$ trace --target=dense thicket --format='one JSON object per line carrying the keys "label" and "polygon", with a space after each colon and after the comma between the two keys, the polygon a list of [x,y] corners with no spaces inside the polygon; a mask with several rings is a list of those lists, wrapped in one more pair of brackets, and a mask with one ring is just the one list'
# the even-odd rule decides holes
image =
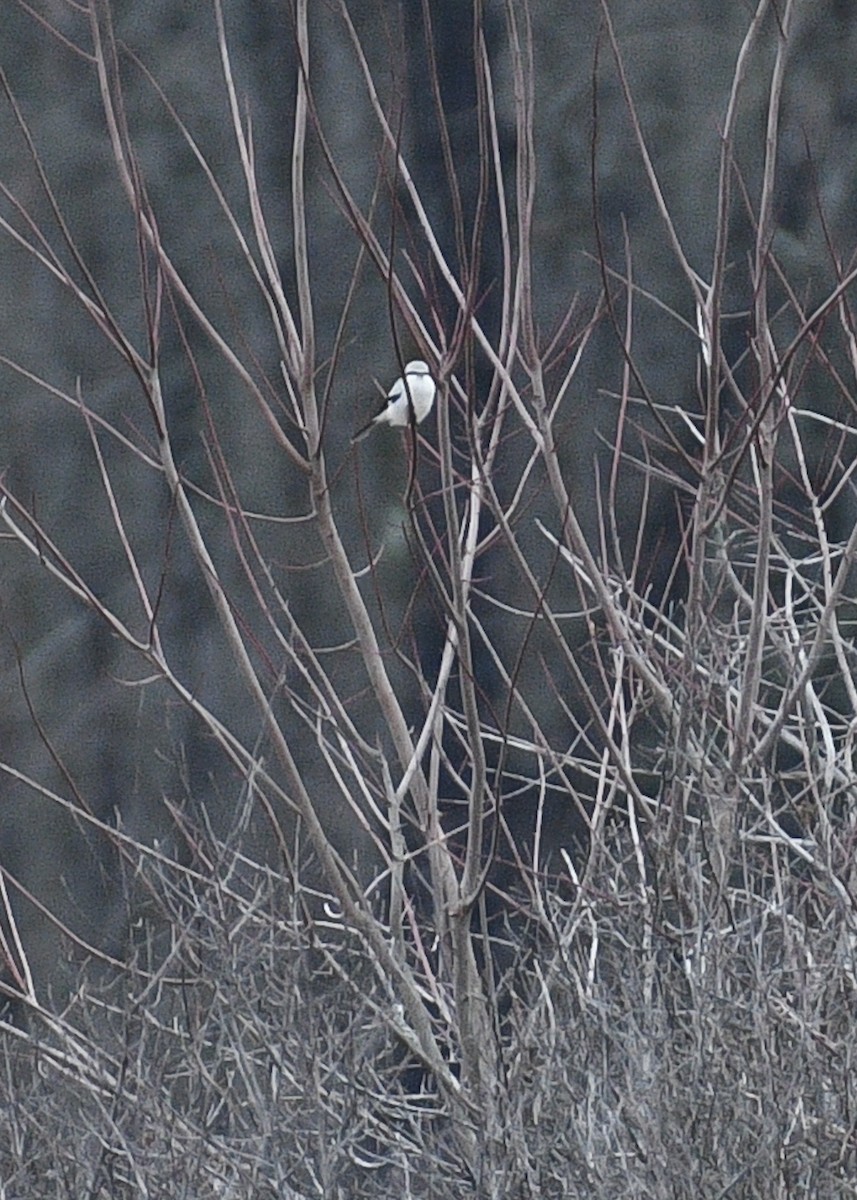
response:
{"label": "dense thicket", "polygon": [[[848,1017],[853,1007],[853,627],[855,334],[851,306],[857,196],[857,22],[846,4],[664,5],[632,2],[194,5],[91,2],[88,6],[9,5],[0,52],[0,365],[3,383],[0,922],[8,1124],[0,1159],[14,1196],[49,1178],[55,1195],[417,1195],[840,1196],[855,1172]],[[410,357],[428,360],[439,399],[425,426],[350,440]]]}

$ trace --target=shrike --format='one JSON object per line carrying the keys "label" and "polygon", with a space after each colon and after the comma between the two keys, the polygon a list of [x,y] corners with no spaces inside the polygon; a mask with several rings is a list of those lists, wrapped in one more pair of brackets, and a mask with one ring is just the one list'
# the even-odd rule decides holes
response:
{"label": "shrike", "polygon": [[357,442],[367,435],[375,426],[385,424],[395,427],[408,427],[411,423],[411,408],[414,423],[419,424],[428,416],[432,409],[436,392],[436,385],[429,372],[427,364],[419,359],[406,364],[404,376],[397,379],[389,391],[384,406],[379,413],[353,436],[352,442]]}

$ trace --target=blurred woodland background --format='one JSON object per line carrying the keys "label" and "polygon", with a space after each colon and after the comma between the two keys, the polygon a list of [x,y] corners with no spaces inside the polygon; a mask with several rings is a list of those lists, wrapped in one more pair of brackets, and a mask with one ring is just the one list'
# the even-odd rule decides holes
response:
{"label": "blurred woodland background", "polygon": [[[149,841],[172,828],[164,803],[202,805],[216,827],[227,829],[236,804],[235,783],[217,748],[159,685],[135,686],[135,669],[101,621],[55,585],[12,544],[2,546],[2,756],[11,766],[51,788],[73,787],[96,814]],[[623,273],[627,237],[637,286],[693,323],[694,315],[669,254],[604,37],[598,3],[532,5],[534,116],[538,152],[533,283],[540,334],[546,342],[575,294],[579,312],[592,310],[602,289],[598,239],[611,266]],[[154,0],[111,5],[116,34],[130,50],[121,70],[125,113],[161,238],[216,324],[258,363],[276,393],[280,366],[262,305],[207,181],[147,73],[191,132],[235,211],[246,212],[246,195],[226,104],[210,7]],[[48,389],[75,395],[130,437],[149,437],[145,409],[122,364],[60,285],[9,236],[0,238],[3,480],[51,528],[79,572],[122,609],[122,581],[85,423]],[[8,96],[0,114],[0,173],[9,220],[18,204],[58,232],[8,97],[14,97],[82,258],[120,320],[144,336],[135,228],[118,183],[94,73],[82,56],[44,28],[37,11],[74,45],[87,45],[86,16],[59,0],[37,8],[7,4],[0,57]],[[337,205],[321,150],[311,136],[306,198],[320,367],[339,343],[324,432],[336,494],[350,514],[349,542],[388,538],[383,581],[394,625],[406,613],[425,659],[437,655],[444,629],[423,598],[398,530],[406,473],[396,438],[375,436],[362,448],[358,471],[348,438],[377,402],[376,379],[387,385],[398,372],[396,340],[385,280],[364,265],[345,310],[358,250]],[[719,139],[734,61],[748,22],[746,5],[698,1],[677,6],[622,0],[610,6],[642,125],[688,259],[702,273],[711,258]],[[806,304],[830,282],[830,244],[850,247],[857,236],[857,22],[852,4],[832,1],[799,6],[785,84],[776,196],[776,248]],[[415,2],[350,5],[351,17],[399,127],[402,148],[443,246],[455,248],[455,219],[432,91],[439,87],[465,213],[474,211],[479,162],[472,9],[455,1]],[[278,517],[299,516],[302,497],[290,494],[291,471],[255,409],[205,337],[186,319],[165,321],[162,355],[167,410],[181,470],[202,489],[213,490],[206,443],[216,435],[246,508]],[[210,602],[176,532],[167,542],[169,497],[159,477],[108,445],[133,514],[133,535],[146,571],[163,577],[160,614],[172,657],[191,691],[253,739],[255,718],[214,627]],[[224,12],[241,104],[252,126],[258,182],[283,276],[290,279],[290,135],[298,70],[289,4],[229,4]],[[320,3],[310,11],[313,96],[330,153],[366,208],[376,196],[379,238],[408,247],[410,215],[391,169],[338,6]],[[99,865],[99,845],[7,774],[0,813],[4,866],[44,904],[67,910],[94,941],[118,937],[125,915]],[[595,529],[596,468],[609,462],[623,361],[611,321],[596,325],[561,427],[561,450],[582,522]],[[338,645],[349,636],[322,575],[305,569],[319,558],[319,546],[304,526],[270,522],[261,532],[284,575],[288,603],[321,644]],[[635,359],[651,394],[664,404],[680,403],[696,390],[696,340],[655,305],[637,305]],[[496,91],[502,154],[510,170],[515,118],[502,5],[484,5],[484,29]],[[758,156],[766,99],[765,46],[746,85],[736,154],[750,192]],[[661,493],[648,513],[654,587],[663,586],[680,535],[674,494]],[[501,246],[495,220],[485,224],[478,292],[483,323],[497,328]],[[727,307],[743,313],[751,306],[740,203],[734,212]],[[218,567],[239,595],[244,585],[225,529],[203,503],[198,516],[220,538]],[[46,931],[36,910],[17,896],[28,940]],[[743,324],[723,334],[733,359],[745,351]],[[636,528],[633,479],[623,508],[628,530]],[[435,279],[431,301],[444,314],[443,290]],[[434,49],[438,79],[431,80],[427,39]],[[485,363],[476,363],[477,390],[485,387]]]}
{"label": "blurred woodland background", "polygon": [[[276,761],[274,723],[339,861],[368,887],[380,868],[376,826],[402,740],[367,676],[367,645],[315,513],[329,501],[405,724],[417,737],[446,653],[459,650],[430,782],[445,822],[469,813],[467,881],[482,870],[483,824],[473,823],[475,780],[484,769],[506,833],[492,842],[494,895],[515,895],[524,847],[554,876],[583,869],[594,799],[607,774],[666,813],[673,796],[689,796],[683,830],[705,825],[708,795],[758,772],[776,789],[797,761],[805,774],[764,811],[773,819],[816,770],[834,791],[822,825],[852,791],[851,728],[834,717],[854,700],[841,653],[824,750],[801,748],[793,713],[812,726],[816,695],[787,704],[790,652],[800,672],[801,635],[763,628],[806,566],[806,597],[830,583],[804,543],[843,544],[852,532],[853,337],[840,310],[804,323],[850,271],[857,231],[857,8],[846,0],[795,3],[515,0],[318,0],[309,5],[306,76],[298,53],[301,3],[227,0],[219,5],[135,0],[6,0],[0,37],[0,398],[0,456],[6,525],[0,523],[0,842],[7,960],[27,960],[40,995],[69,984],[63,963],[94,946],[123,962],[138,933],[150,892],[116,862],[133,843],[195,871],[205,862],[201,836],[262,864],[305,855],[303,824],[271,782],[262,819],[246,817],[254,774]],[[769,394],[787,410],[781,380],[788,378],[818,422],[782,457],[771,502],[787,531],[749,561],[767,504],[752,489]],[[350,439],[411,357],[430,360],[450,429],[431,418],[414,438],[382,429],[355,448]],[[485,513],[470,530],[481,543],[460,609],[449,525],[452,464],[461,514],[492,426],[473,432],[491,405],[509,405]],[[304,377],[244,250],[259,201],[287,306],[305,316],[301,272],[308,263],[315,345]],[[700,518],[705,395],[722,397],[726,501]],[[614,682],[596,646],[626,652],[617,614],[633,591],[634,636],[648,629],[667,683],[619,665]],[[154,330],[171,454],[212,561],[203,569],[159,444],[157,406],[145,371]],[[761,691],[737,671],[707,737],[693,743],[693,686],[713,690],[745,653],[757,676],[777,660]],[[266,695],[273,724],[251,703],[210,578],[216,574]],[[522,113],[531,113],[534,187],[527,270],[515,275],[521,210]],[[559,475],[541,474],[526,414],[544,378]],[[756,336],[763,259],[779,346],[801,345],[765,372]],[[719,543],[729,584],[694,569],[690,547],[701,525],[716,543],[726,509],[732,522]],[[563,547],[555,480],[562,476],[570,510],[604,575],[599,593],[577,542]],[[688,279],[706,287],[718,261],[716,367]],[[731,749],[683,793],[685,743]],[[123,620],[144,649],[154,628],[181,693],[103,616]],[[302,199],[292,181],[301,78],[310,80]],[[704,620],[673,623],[702,576],[696,609],[736,635],[731,659]],[[109,91],[138,206],[130,206],[104,110]],[[773,79],[784,62],[775,155],[764,157]],[[711,912],[718,912],[731,874],[711,849]],[[800,812],[774,836],[807,861]],[[327,472],[320,492],[274,426]],[[681,654],[712,653],[693,680],[668,671]],[[406,280],[416,317],[408,321],[381,256]],[[674,724],[651,715],[671,692],[689,705]],[[753,589],[786,545],[798,566]],[[294,395],[318,392],[318,437]],[[442,253],[462,282],[467,304],[453,295],[438,264]],[[773,164],[771,219],[759,215],[766,161]],[[624,743],[612,724],[623,707],[641,717]],[[816,352],[816,337],[841,320],[842,342]],[[736,78],[741,94],[724,153],[724,129]],[[664,854],[675,852],[678,818],[665,817]],[[510,375],[470,331],[473,314]],[[802,631],[825,623],[807,598]],[[503,180],[512,234],[503,227],[497,180]],[[168,256],[185,289],[153,267]],[[746,742],[756,728],[766,753],[756,760]],[[117,328],[142,358],[117,353]],[[649,865],[630,814],[637,864]],[[233,113],[247,136],[243,164]],[[849,883],[829,884],[844,905]],[[155,608],[140,606],[141,578]],[[253,771],[234,748],[252,749]]]}

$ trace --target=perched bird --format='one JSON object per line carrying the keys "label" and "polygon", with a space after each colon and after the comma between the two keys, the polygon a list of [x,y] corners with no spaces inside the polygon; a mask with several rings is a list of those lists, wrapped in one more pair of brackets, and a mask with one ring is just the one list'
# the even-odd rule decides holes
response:
{"label": "perched bird", "polygon": [[412,420],[419,425],[431,412],[436,392],[436,385],[429,372],[427,364],[419,359],[406,364],[404,375],[398,379],[388,391],[384,408],[353,436],[352,442],[357,442],[367,435],[375,426],[385,424],[396,427],[408,427]]}

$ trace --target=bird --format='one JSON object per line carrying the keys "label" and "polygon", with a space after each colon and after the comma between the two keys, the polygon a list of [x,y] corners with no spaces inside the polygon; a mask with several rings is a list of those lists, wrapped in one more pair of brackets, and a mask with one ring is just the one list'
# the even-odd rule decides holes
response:
{"label": "bird", "polygon": [[388,425],[392,427],[408,427],[412,421],[418,425],[430,414],[436,394],[436,385],[425,362],[421,360],[414,360],[406,364],[404,375],[396,380],[388,392],[384,406],[368,423],[356,432],[352,438],[352,443],[362,440],[377,425]]}

